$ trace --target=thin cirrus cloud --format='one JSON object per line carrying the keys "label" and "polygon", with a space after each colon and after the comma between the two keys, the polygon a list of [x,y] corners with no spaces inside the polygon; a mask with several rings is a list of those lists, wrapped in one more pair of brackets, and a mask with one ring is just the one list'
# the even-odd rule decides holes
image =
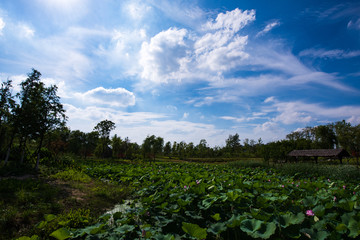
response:
{"label": "thin cirrus cloud", "polygon": [[270,97],[263,102],[270,105],[263,108],[266,109],[267,114],[273,113],[276,116],[271,120],[274,122],[280,122],[285,124],[304,123],[309,123],[316,120],[322,119],[335,120],[339,120],[337,116],[341,116],[345,119],[356,123],[360,123],[360,107],[358,106],[347,105],[336,107],[327,107],[317,103],[306,103],[302,101],[287,101],[282,102],[273,97]]}
{"label": "thin cirrus cloud", "polygon": [[324,49],[308,49],[301,51],[299,54],[299,56],[304,57],[321,58],[336,59],[345,59],[349,58],[358,57],[360,56],[360,50],[346,51],[339,49],[328,50]]}
{"label": "thin cirrus cloud", "polygon": [[274,28],[278,26],[280,26],[280,21],[278,20],[276,20],[266,25],[264,29],[256,34],[256,38],[257,37],[264,35],[269,32]]}

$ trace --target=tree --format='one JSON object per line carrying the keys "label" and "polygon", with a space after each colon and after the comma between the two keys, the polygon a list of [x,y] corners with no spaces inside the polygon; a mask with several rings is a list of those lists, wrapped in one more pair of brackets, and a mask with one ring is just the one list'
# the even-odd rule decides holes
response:
{"label": "tree", "polygon": [[169,141],[165,144],[164,151],[164,155],[170,158],[171,152],[171,148],[172,150],[171,146],[171,142]]}
{"label": "tree", "polygon": [[206,157],[208,153],[208,149],[207,142],[205,139],[201,139],[199,143],[196,148],[197,148],[198,152],[198,156],[201,157]]}
{"label": "tree", "polygon": [[[35,169],[37,170],[39,166],[40,156],[40,152],[43,142],[46,133],[51,130],[64,125],[66,120],[65,111],[60,101],[60,97],[56,94],[58,88],[54,85],[45,88],[45,84],[40,80],[41,74],[38,70],[32,69],[32,72],[28,74],[28,78],[20,84],[21,90],[18,96],[20,104],[15,109],[15,115],[13,121],[13,137],[17,131],[20,135],[20,148],[22,152],[21,162],[23,161],[26,145],[28,139],[37,140],[37,147],[34,153],[37,157]],[[10,144],[8,152],[10,152],[11,144]],[[8,154],[6,160],[8,159]]]}
{"label": "tree", "polygon": [[357,163],[358,166],[359,164],[360,150],[360,125],[354,126],[353,126],[349,123],[348,123],[344,120],[342,121],[336,122],[335,125],[334,125],[338,141],[338,142],[342,148],[346,149],[349,153],[356,157]]}
{"label": "tree", "polygon": [[147,156],[149,158],[153,158],[154,162],[157,154],[162,152],[163,148],[164,141],[163,138],[159,137],[157,137],[154,135],[150,136],[147,136],[144,141],[142,145],[143,154],[144,160]]}
{"label": "tree", "polygon": [[315,144],[316,148],[325,149],[333,149],[336,144],[337,144],[337,139],[332,126],[330,125],[321,125],[314,128],[315,138]]}
{"label": "tree", "polygon": [[97,148],[97,152],[99,156],[106,157],[109,144],[110,144],[110,138],[109,140],[110,132],[115,129],[115,123],[109,120],[104,120],[100,122],[94,127],[94,130],[98,132],[100,137],[100,144]]}
{"label": "tree", "polygon": [[120,158],[124,157],[125,153],[125,149],[123,149],[123,142],[120,137],[117,137],[116,133],[111,140],[112,146],[112,156],[115,158]]}
{"label": "tree", "polygon": [[234,135],[229,135],[228,139],[226,139],[226,147],[230,152],[231,150],[230,154],[233,155],[237,153],[237,152],[240,148],[241,147],[239,135],[237,133]]}
{"label": "tree", "polygon": [[[14,99],[14,97],[11,92],[12,88],[12,80],[7,79],[9,80],[6,81],[1,83],[0,94],[0,151],[1,153],[6,139],[6,135],[10,132],[10,128],[11,124],[10,124],[12,116],[12,112],[14,109],[16,105]],[[12,143],[12,138],[11,141]]]}

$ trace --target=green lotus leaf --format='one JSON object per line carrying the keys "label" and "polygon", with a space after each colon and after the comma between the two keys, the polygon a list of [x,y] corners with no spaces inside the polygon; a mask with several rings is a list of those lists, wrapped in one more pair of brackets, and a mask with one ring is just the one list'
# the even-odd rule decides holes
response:
{"label": "green lotus leaf", "polygon": [[267,223],[260,220],[254,219],[247,219],[243,221],[242,220],[240,227],[241,230],[245,232],[249,235],[254,238],[261,238],[266,239],[270,238],[270,236],[274,234],[276,230],[276,224],[272,222]]}
{"label": "green lotus leaf", "polygon": [[207,230],[207,231],[216,235],[221,234],[219,233],[223,232],[227,230],[226,224],[221,222],[217,222],[219,223],[212,224]]}
{"label": "green lotus leaf", "polygon": [[64,240],[70,238],[71,236],[70,232],[65,228],[61,228],[51,233],[50,236],[55,238],[59,240]]}
{"label": "green lotus leaf", "polygon": [[183,231],[187,233],[193,237],[197,238],[198,239],[206,239],[207,235],[207,230],[205,228],[201,228],[199,225],[185,222],[182,222],[182,227]]}

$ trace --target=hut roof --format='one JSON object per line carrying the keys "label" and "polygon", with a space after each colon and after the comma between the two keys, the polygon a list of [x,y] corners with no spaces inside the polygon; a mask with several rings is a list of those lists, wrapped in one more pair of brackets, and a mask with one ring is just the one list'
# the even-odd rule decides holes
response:
{"label": "hut roof", "polygon": [[345,150],[343,149],[311,149],[309,150],[295,150],[291,151],[288,155],[290,156],[297,157],[347,157],[351,155]]}

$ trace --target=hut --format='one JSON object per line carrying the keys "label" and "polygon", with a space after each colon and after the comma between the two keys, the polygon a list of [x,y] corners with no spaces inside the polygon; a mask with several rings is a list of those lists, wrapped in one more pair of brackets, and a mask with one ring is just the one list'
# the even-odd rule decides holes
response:
{"label": "hut", "polygon": [[294,150],[289,153],[288,156],[294,157],[297,159],[300,157],[314,157],[314,158],[317,164],[318,157],[323,157],[339,159],[341,164],[342,164],[342,159],[345,157],[349,157],[350,155],[346,150],[342,149],[312,149],[308,150]]}

